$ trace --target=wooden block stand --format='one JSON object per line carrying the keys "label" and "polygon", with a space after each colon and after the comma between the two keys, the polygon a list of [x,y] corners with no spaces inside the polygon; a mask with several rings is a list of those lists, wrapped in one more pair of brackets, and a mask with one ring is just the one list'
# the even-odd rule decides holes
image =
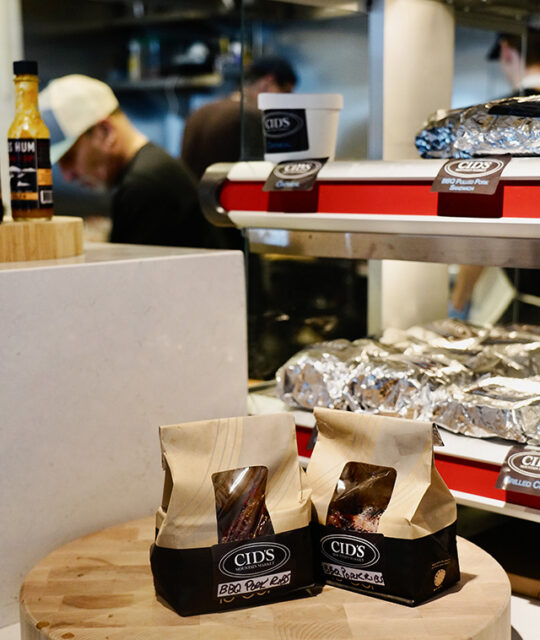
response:
{"label": "wooden block stand", "polygon": [[155,596],[149,562],[149,550],[154,530],[154,518],[145,518],[88,535],[62,547],[41,561],[28,575],[22,587],[20,597],[21,631],[23,640],[200,640],[496,640],[510,640],[510,584],[501,566],[483,550],[466,540],[458,538],[458,549],[462,575],[460,583],[432,600],[413,608],[326,586],[317,596],[223,613],[181,617]]}
{"label": "wooden block stand", "polygon": [[83,218],[66,216],[56,216],[49,220],[23,221],[6,220],[0,224],[0,262],[31,261],[63,258],[76,256],[83,253]]}

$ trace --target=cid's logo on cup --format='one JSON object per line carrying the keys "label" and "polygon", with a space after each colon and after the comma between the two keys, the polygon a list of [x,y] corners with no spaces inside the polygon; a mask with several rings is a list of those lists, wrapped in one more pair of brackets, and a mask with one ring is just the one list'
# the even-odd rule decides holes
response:
{"label": "cid's logo on cup", "polygon": [[536,452],[525,451],[521,452],[515,453],[508,458],[507,463],[515,472],[534,478],[540,478],[540,451]]}
{"label": "cid's logo on cup", "polygon": [[324,164],[315,160],[305,160],[307,161],[285,162],[277,165],[274,170],[274,175],[279,178],[284,179],[296,179],[305,178],[312,175],[317,174]]}
{"label": "cid's logo on cup", "polygon": [[479,160],[471,159],[465,160],[457,160],[450,162],[444,166],[445,172],[452,176],[461,178],[484,177],[491,175],[502,169],[505,163],[497,159],[483,159]]}
{"label": "cid's logo on cup", "polygon": [[304,120],[296,114],[288,111],[273,111],[265,115],[263,119],[263,124],[266,137],[271,138],[279,138],[292,135],[300,130],[304,125]]}

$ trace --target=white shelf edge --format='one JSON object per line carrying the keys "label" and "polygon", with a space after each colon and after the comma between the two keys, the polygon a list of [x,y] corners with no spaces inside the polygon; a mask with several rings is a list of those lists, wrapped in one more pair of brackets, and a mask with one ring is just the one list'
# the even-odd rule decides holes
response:
{"label": "white shelf edge", "polygon": [[[399,161],[372,161],[368,160],[327,162],[316,177],[319,182],[338,180],[342,182],[357,181],[377,181],[381,182],[398,180],[403,183],[414,181],[433,181],[446,159],[418,159]],[[244,161],[235,163],[230,169],[227,177],[228,181],[257,181],[266,180],[275,164],[268,161]],[[511,162],[503,169],[502,179],[507,181],[518,180],[536,180],[540,172],[540,158],[512,158]]]}
{"label": "white shelf edge", "polygon": [[540,238],[540,218],[485,218],[447,217],[412,215],[341,213],[318,212],[292,213],[275,211],[231,210],[227,213],[231,221],[239,228],[255,228],[306,231],[361,233],[415,234],[429,236],[466,236],[498,238],[511,238],[533,240]]}
{"label": "white shelf edge", "polygon": [[450,490],[458,504],[488,511],[540,523],[540,510],[529,507],[509,503],[499,500],[476,495],[454,490]]}

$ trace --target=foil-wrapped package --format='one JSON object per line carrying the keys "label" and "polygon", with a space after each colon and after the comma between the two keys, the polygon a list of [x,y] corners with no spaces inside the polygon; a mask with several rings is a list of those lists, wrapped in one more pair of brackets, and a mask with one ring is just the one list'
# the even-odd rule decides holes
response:
{"label": "foil-wrapped package", "polygon": [[463,109],[447,110],[439,109],[429,117],[423,128],[416,136],[415,143],[420,156],[424,158],[432,158],[468,157],[468,155],[460,155],[458,151],[454,149],[456,137],[456,131],[459,125]]}
{"label": "foil-wrapped package", "polygon": [[343,339],[319,343],[301,351],[288,360],[276,373],[277,391],[278,396],[289,405],[311,409],[317,406],[339,409],[346,409],[346,399],[343,393],[351,370],[357,363],[375,356],[386,355],[390,351],[374,340],[359,340],[352,342]]}
{"label": "foil-wrapped package", "polygon": [[502,154],[510,154],[514,156],[540,156],[540,96],[506,98],[447,112],[437,112],[431,116],[416,137],[416,144],[419,154],[425,158],[458,158]]}
{"label": "foil-wrapped package", "polygon": [[442,386],[466,379],[470,380],[470,372],[458,362],[440,353],[432,354],[423,353],[415,356],[404,354],[391,355],[385,358],[375,358],[368,361],[359,363],[351,373],[345,392],[349,409],[356,411],[361,410],[392,415],[397,415],[411,419],[430,420],[433,406],[433,392]]}
{"label": "foil-wrapped package", "polygon": [[429,348],[441,349],[458,352],[468,352],[479,349],[489,333],[489,329],[485,327],[478,327],[474,325],[466,323],[456,319],[447,318],[442,320],[432,322],[424,325],[410,327],[406,332],[408,339],[413,342],[431,346]]}
{"label": "foil-wrapped package", "polygon": [[[379,340],[338,340],[314,345],[293,356],[277,373],[277,394],[289,405],[303,408],[326,407],[368,412],[437,422],[447,428],[472,435],[487,437],[497,436],[522,441],[535,437],[529,427],[518,433],[517,426],[522,416],[528,416],[535,402],[524,404],[517,419],[514,408],[496,404],[497,412],[495,420],[489,408],[491,400],[499,402],[501,380],[509,380],[502,386],[511,388],[503,397],[516,397],[521,401],[521,391],[531,378],[540,380],[540,333],[533,326],[483,327],[471,325],[458,320],[446,319],[402,330],[387,329]],[[475,416],[467,431],[465,426],[469,414]],[[489,383],[497,380],[491,399]],[[482,405],[478,407],[479,398],[487,398]],[[460,416],[442,420],[442,416]],[[462,413],[456,408],[463,403]]]}
{"label": "foil-wrapped package", "polygon": [[540,340],[523,344],[511,344],[487,345],[481,350],[467,358],[465,364],[477,378],[487,375],[520,378],[526,378],[532,376],[540,375]]}
{"label": "foil-wrapped package", "polygon": [[432,418],[436,424],[454,432],[476,437],[497,437],[536,444],[540,443],[540,377],[521,379],[502,377],[495,377],[482,380],[464,388],[455,385],[442,391],[434,406]]}

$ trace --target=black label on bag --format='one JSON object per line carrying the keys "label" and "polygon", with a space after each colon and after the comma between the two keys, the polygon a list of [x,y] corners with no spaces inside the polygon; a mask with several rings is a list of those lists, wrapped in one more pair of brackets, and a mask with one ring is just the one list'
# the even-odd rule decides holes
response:
{"label": "black label on bag", "polygon": [[538,496],[540,496],[540,447],[536,447],[532,445],[515,446],[510,449],[502,466],[496,482],[496,488]]}
{"label": "black label on bag", "polygon": [[306,590],[315,587],[312,539],[312,526],[307,526],[299,529],[237,542],[221,543],[210,547],[190,549],[169,549],[152,545],[150,557],[156,591],[181,615],[189,615],[268,603],[309,594]]}
{"label": "black label on bag", "polygon": [[275,536],[267,536],[254,540],[215,545],[212,550],[214,564],[215,596],[219,599],[252,594],[290,585],[292,576],[291,549],[286,545],[276,542]]}
{"label": "black label on bag", "polygon": [[309,148],[305,109],[272,109],[264,111],[263,122],[263,130],[266,147],[266,153],[277,153],[305,151]]}
{"label": "black label on bag", "polygon": [[283,161],[275,165],[264,186],[262,191],[307,191],[312,189],[316,180],[318,174],[328,159],[329,158],[316,158],[314,159],[307,159],[287,161]]}
{"label": "black label on bag", "polygon": [[52,180],[52,172],[50,160],[50,139],[42,139],[22,138],[20,139],[8,139],[9,167],[11,195],[11,206],[14,211],[27,210],[34,210],[42,208],[50,209],[53,205]]}
{"label": "black label on bag", "polygon": [[441,193],[460,193],[486,195],[491,195],[495,193],[503,170],[512,158],[508,155],[502,156],[492,156],[483,158],[455,159],[447,161],[441,168],[432,185],[431,191]]}
{"label": "black label on bag", "polygon": [[319,579],[334,586],[414,606],[424,601],[455,583],[459,578],[459,565],[457,556],[455,523],[439,531],[415,540],[394,538],[380,534],[339,528],[329,525],[319,525]]}
{"label": "black label on bag", "polygon": [[325,527],[325,532],[320,541],[321,564],[324,574],[329,578],[353,584],[364,583],[381,586],[385,584],[383,567],[384,561],[383,547],[385,538],[382,534],[340,530],[332,527]]}

